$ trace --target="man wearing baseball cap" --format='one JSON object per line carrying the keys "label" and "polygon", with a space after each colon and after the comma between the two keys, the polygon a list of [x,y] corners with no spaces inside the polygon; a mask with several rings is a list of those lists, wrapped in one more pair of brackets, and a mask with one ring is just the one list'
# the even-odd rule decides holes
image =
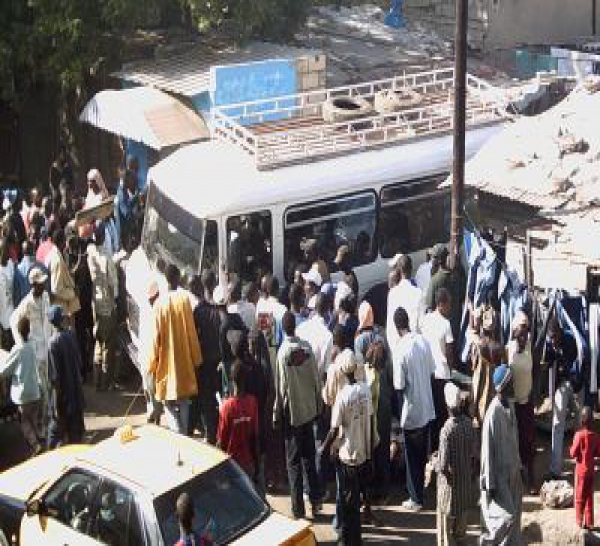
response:
{"label": "man wearing baseball cap", "polygon": [[[445,288],[451,296],[451,300],[456,303],[464,301],[464,288],[466,280],[462,268],[459,263],[454,266],[448,263],[448,250],[445,245],[437,243],[431,250],[432,260],[431,278],[424,298],[426,311],[435,311],[437,304],[437,296],[438,292],[441,288]],[[452,306],[451,314],[449,318],[452,327],[452,331],[454,339],[459,339],[460,324],[462,313],[462,306],[457,304]]]}
{"label": "man wearing baseball cap", "polygon": [[485,528],[480,539],[480,544],[521,544],[522,480],[522,467],[519,454],[517,422],[513,403],[510,399],[513,394],[513,381],[511,368],[505,364],[500,364],[493,373],[493,379],[496,395],[487,410],[482,428],[481,457],[481,507]]}
{"label": "man wearing baseball cap", "polygon": [[42,436],[46,436],[48,396],[48,344],[53,331],[47,315],[50,305],[49,296],[45,288],[48,276],[41,268],[33,267],[28,273],[28,280],[31,287],[29,292],[14,311],[10,321],[11,330],[16,343],[20,343],[23,341],[19,331],[18,325],[23,317],[29,318],[30,332],[29,337],[34,349],[40,382],[41,402],[39,429]]}

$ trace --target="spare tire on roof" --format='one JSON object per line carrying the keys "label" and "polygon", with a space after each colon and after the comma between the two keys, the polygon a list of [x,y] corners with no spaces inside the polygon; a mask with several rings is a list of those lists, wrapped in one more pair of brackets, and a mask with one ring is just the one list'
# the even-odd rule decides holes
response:
{"label": "spare tire on roof", "polygon": [[324,121],[328,123],[333,123],[342,122],[365,117],[373,114],[373,107],[366,99],[357,96],[355,97],[343,96],[345,97],[333,97],[324,102],[322,106],[322,116]]}
{"label": "spare tire on roof", "polygon": [[374,97],[374,106],[376,111],[381,114],[391,113],[403,109],[417,108],[422,102],[423,98],[419,93],[410,88],[394,89],[390,89],[377,92]]}

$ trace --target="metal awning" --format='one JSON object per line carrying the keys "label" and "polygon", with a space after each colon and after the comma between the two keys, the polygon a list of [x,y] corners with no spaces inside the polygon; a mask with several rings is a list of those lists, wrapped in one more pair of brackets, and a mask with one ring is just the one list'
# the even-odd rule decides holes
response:
{"label": "metal awning", "polygon": [[211,68],[218,66],[224,66],[263,61],[274,59],[295,59],[319,56],[320,51],[265,42],[252,42],[242,47],[230,47],[219,50],[212,49],[202,44],[196,46],[185,52],[160,59],[152,59],[125,64],[123,69],[111,75],[116,78],[139,85],[149,86],[187,97],[192,97],[210,90],[211,78]]}
{"label": "metal awning", "polygon": [[140,86],[134,88],[119,90],[105,90],[98,93],[89,101],[80,115],[79,120],[122,137],[136,141],[156,150],[210,138],[210,132],[201,116],[178,100],[164,92],[150,87]]}

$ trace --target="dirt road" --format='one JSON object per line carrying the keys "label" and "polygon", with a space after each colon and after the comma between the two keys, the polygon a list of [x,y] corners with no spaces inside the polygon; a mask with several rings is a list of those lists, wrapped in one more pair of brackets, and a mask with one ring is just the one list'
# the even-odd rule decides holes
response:
{"label": "dirt road", "polygon": [[[416,546],[436,546],[435,492],[431,485],[426,492],[425,509],[419,513],[409,513],[398,507],[406,497],[404,484],[399,478],[392,486],[392,497],[387,507],[373,507],[378,526],[364,526],[364,544],[408,544]],[[144,403],[137,384],[122,392],[96,393],[86,385],[86,442],[97,442],[113,433],[114,429],[125,423],[136,425],[144,423]],[[525,544],[564,545],[582,544],[574,525],[573,509],[560,511],[542,509],[538,497],[531,496],[524,499],[523,523]],[[27,452],[17,423],[0,425],[0,471],[23,460]],[[325,504],[323,512],[312,523],[320,544],[327,545],[337,544],[331,525],[335,504],[331,501]],[[540,436],[540,445],[537,458],[538,474],[543,476],[548,460],[548,436]],[[268,498],[276,510],[289,515],[289,496],[283,495]],[[471,518],[468,545],[475,545],[479,534],[478,516],[475,512]]]}

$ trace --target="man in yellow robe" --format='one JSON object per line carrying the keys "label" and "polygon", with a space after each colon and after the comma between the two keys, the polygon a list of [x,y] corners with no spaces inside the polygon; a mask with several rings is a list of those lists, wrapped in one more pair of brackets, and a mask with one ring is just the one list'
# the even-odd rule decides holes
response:
{"label": "man in yellow robe", "polygon": [[166,277],[169,288],[168,292],[159,298],[154,307],[154,316],[153,341],[150,349],[149,372],[154,379],[156,399],[164,404],[169,428],[180,433],[187,433],[188,427],[191,397],[197,394],[198,388],[195,371],[202,363],[202,355],[197,331],[195,327],[189,294],[179,287],[180,271],[175,265],[169,265],[166,270]]}

